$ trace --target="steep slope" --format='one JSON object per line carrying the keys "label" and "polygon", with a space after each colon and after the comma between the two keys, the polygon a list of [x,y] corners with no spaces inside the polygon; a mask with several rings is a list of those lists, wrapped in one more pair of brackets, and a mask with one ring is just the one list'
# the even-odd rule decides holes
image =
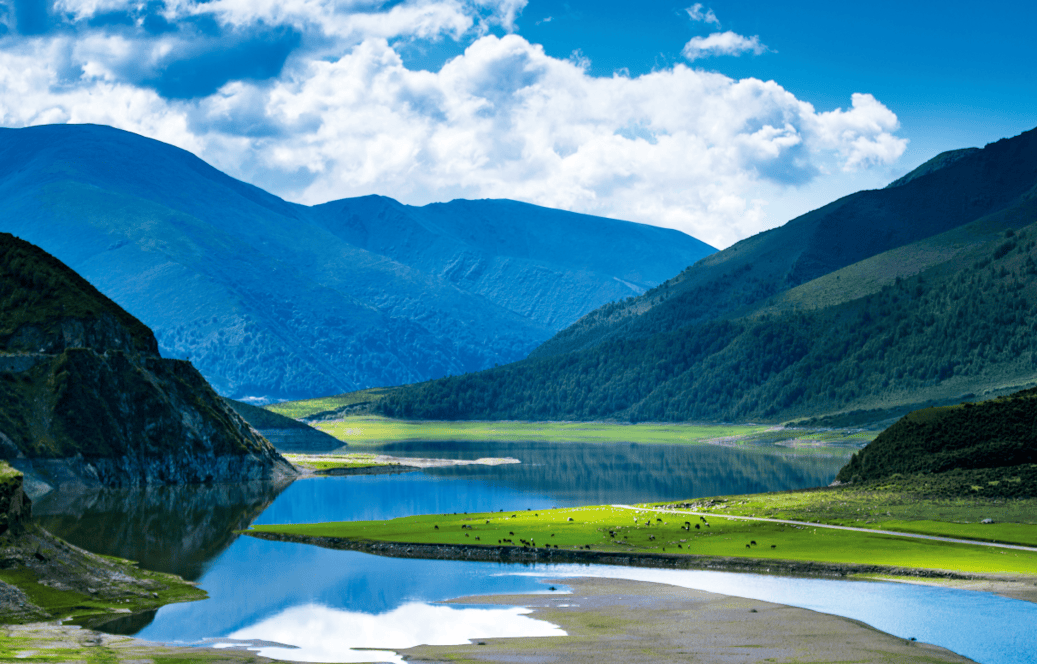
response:
{"label": "steep slope", "polygon": [[[153,611],[171,602],[205,599],[205,592],[169,574],[141,570],[129,561],[89,553],[54,536],[32,520],[31,500],[23,492],[23,475],[0,459],[0,557],[5,561],[0,571],[0,623],[21,623],[74,618],[85,622],[99,624],[131,611]],[[24,658],[25,654],[14,652],[15,659]],[[5,641],[5,654],[11,649]]]}
{"label": "steep slope", "polygon": [[[1037,131],[971,153],[889,191],[915,193],[917,200],[896,199],[903,210],[924,210],[930,197],[978,200],[994,211],[934,236],[875,255],[797,286],[787,273],[768,266],[767,257],[792,268],[812,251],[819,254],[820,225],[797,220],[782,228],[784,253],[769,238],[781,236],[772,230],[703,260],[677,278],[631,301],[603,307],[519,363],[486,372],[398,389],[372,407],[385,415],[427,418],[577,419],[775,421],[838,415],[841,422],[882,420],[921,406],[998,393],[1034,382],[1037,373],[1037,189]],[[705,279],[715,265],[741,263],[738,274],[722,272],[711,281]],[[877,228],[890,230],[890,216],[880,213]],[[858,234],[866,238],[884,234],[863,225]],[[807,231],[797,246],[789,226]],[[929,216],[929,229],[945,223]],[[715,294],[720,304],[713,308],[707,294]],[[770,271],[766,281],[752,275]],[[858,198],[839,202],[844,209]],[[839,228],[838,217],[825,224]]]}
{"label": "steep slope", "polygon": [[[163,355],[190,359],[222,395],[233,397],[308,397],[373,386],[397,384],[475,370],[518,359],[577,317],[614,298],[640,293],[714,250],[697,240],[673,231],[496,201],[454,203],[415,208],[377,197],[341,201],[314,208],[292,204],[231,178],[182,150],[109,127],[61,125],[0,130],[0,202],[6,214],[2,227],[54,254],[154,330]],[[566,252],[535,241],[546,223],[567,242]],[[609,227],[607,244],[596,236],[598,226]]]}
{"label": "steep slope", "polygon": [[726,316],[785,291],[881,253],[937,235],[1016,205],[1037,184],[1037,129],[1013,138],[999,141],[977,151],[961,150],[934,159],[899,181],[900,185],[880,190],[857,192],[795,219],[778,228],[753,236],[702,260],[648,294],[628,302],[604,306],[563,331],[531,353],[531,357],[544,357],[588,348],[610,338],[641,338]]}
{"label": "steep slope", "polygon": [[0,233],[0,455],[20,470],[50,484],[125,485],[259,479],[293,475],[294,471],[271,446],[221,400],[188,361],[160,359],[152,332],[63,264],[37,247],[5,233]]}
{"label": "steep slope", "polygon": [[967,494],[1013,496],[1037,496],[1037,389],[1030,389],[988,401],[925,409],[910,413],[884,431],[863,449],[855,454],[836,479],[844,483],[874,482],[899,475],[922,475],[934,485],[951,484],[965,485]]}

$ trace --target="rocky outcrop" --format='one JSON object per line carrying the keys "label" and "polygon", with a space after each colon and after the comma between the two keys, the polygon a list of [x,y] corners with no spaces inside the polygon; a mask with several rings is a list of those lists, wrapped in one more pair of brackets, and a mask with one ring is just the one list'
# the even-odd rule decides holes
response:
{"label": "rocky outcrop", "polygon": [[123,486],[273,479],[295,474],[293,469],[256,430],[229,408],[188,361],[161,359],[152,332],[65,266],[41,250],[8,234],[0,234],[0,456],[29,475],[33,493],[57,485]]}
{"label": "rocky outcrop", "polygon": [[5,463],[0,462],[0,536],[7,534],[17,535],[24,531],[25,525],[31,515],[31,501],[23,492],[23,476]]}

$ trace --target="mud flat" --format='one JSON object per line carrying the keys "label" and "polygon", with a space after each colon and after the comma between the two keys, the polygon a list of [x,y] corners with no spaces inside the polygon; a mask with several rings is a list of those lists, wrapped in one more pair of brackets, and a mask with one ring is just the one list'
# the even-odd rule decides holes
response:
{"label": "mud flat", "polygon": [[398,652],[411,662],[573,663],[578,662],[608,663],[698,661],[736,664],[744,662],[831,662],[835,661],[925,663],[973,661],[940,647],[895,637],[856,621],[777,604],[652,583],[625,580],[583,578],[560,581],[573,590],[572,594],[514,595],[461,598],[451,603],[517,605],[531,609],[531,617],[559,625],[569,636],[478,640],[462,646],[422,646]]}

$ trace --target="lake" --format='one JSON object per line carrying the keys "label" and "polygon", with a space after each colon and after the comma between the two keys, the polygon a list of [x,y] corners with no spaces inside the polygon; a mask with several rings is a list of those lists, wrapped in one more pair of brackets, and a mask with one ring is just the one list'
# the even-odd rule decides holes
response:
{"label": "lake", "polygon": [[555,626],[528,618],[517,608],[444,606],[435,602],[466,595],[547,591],[541,579],[580,575],[610,576],[657,581],[798,606],[855,618],[896,635],[939,644],[984,663],[1005,664],[1028,661],[1021,653],[1037,652],[1035,630],[1011,627],[1037,625],[1037,606],[991,595],[899,584],[796,579],[755,575],[594,566],[505,564],[399,559],[235,536],[251,523],[293,523],[390,518],[415,514],[535,509],[578,505],[677,500],[704,496],[802,488],[829,484],[852,450],[796,451],[779,448],[561,443],[405,443],[378,449],[387,454],[450,458],[515,457],[522,463],[498,466],[464,466],[386,475],[308,478],[284,487],[259,484],[198,486],[95,491],[75,495],[45,496],[33,508],[43,527],[88,550],[137,560],[145,568],[176,573],[199,583],[211,596],[206,601],[175,605],[108,623],[103,629],[161,642],[194,643],[275,642],[260,649],[267,656],[302,661],[399,661],[394,654],[352,648],[402,648],[423,643],[461,643],[470,638],[552,634]]}

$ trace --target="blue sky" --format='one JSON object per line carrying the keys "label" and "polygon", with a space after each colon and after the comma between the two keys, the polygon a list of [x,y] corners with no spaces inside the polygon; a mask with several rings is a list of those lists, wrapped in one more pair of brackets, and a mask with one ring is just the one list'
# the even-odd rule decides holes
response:
{"label": "blue sky", "polygon": [[1031,42],[1037,11],[1030,3],[876,2],[851,7],[845,3],[492,0],[0,0],[0,124],[11,127],[71,121],[109,124],[184,147],[234,176],[304,204],[377,192],[413,204],[458,198],[506,198],[681,229],[720,248],[858,189],[880,187],[943,150],[984,144],[1037,126],[1037,86]]}

